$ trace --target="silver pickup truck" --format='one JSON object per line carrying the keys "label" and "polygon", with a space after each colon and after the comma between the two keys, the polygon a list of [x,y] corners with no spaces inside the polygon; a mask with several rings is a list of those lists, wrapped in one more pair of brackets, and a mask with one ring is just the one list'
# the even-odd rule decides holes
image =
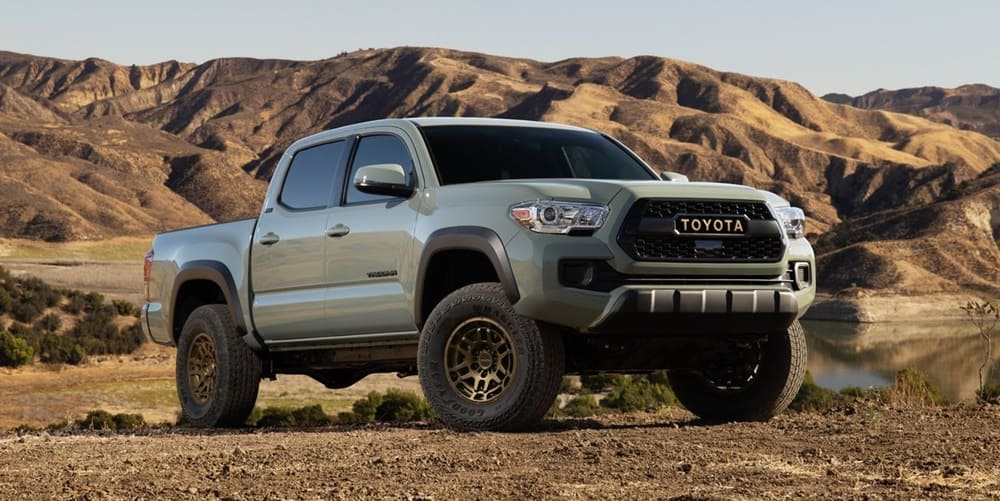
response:
{"label": "silver pickup truck", "polygon": [[798,319],[814,301],[815,256],[804,236],[804,213],[776,195],[745,186],[689,182],[683,175],[656,172],[615,139],[591,130],[553,124],[497,119],[420,118],[373,121],[322,132],[293,143],[277,165],[259,217],[159,234],[146,258],[142,324],[153,341],[177,346],[177,386],[185,420],[197,426],[240,426],[253,408],[261,378],[304,373],[332,388],[347,387],[372,372],[416,374],[438,419],[457,429],[523,430],[539,422],[554,400],[564,373],[641,372],[664,369],[680,402],[697,415],[713,420],[765,420],[784,409],[796,393],[804,374],[806,347]]}

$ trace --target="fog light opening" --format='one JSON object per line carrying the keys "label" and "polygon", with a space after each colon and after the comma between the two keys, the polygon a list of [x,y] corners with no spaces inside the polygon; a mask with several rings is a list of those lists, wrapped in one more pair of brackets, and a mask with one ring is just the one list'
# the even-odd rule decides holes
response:
{"label": "fog light opening", "polygon": [[561,266],[560,281],[563,285],[572,287],[585,288],[593,282],[595,274],[595,267],[593,262],[587,261],[564,261]]}
{"label": "fog light opening", "polygon": [[793,269],[793,276],[795,283],[796,289],[801,290],[808,288],[812,282],[812,273],[810,263],[806,262],[799,262],[794,264]]}

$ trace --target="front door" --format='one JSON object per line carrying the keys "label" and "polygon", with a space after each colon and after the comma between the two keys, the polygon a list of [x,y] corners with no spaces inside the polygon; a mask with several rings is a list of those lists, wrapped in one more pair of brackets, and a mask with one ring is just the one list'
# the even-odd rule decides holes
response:
{"label": "front door", "polygon": [[326,273],[330,283],[326,297],[328,328],[334,336],[366,334],[407,334],[416,332],[411,298],[407,297],[402,277],[415,277],[415,270],[407,269],[420,201],[419,195],[407,199],[362,193],[353,186],[354,173],[362,166],[391,163],[402,165],[411,183],[420,186],[415,173],[412,149],[402,136],[386,131],[361,136],[357,141],[340,207],[330,211],[326,226],[331,236],[326,241]]}

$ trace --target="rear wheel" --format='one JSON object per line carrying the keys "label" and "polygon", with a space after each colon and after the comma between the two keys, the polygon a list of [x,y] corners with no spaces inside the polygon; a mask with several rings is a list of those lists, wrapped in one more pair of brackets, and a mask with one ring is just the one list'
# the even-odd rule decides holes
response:
{"label": "rear wheel", "polygon": [[194,310],[186,322],[179,339],[176,366],[177,389],[182,410],[182,422],[199,427],[231,427],[242,426],[251,412],[256,401],[261,375],[261,361],[239,336],[226,305],[205,305]]}
{"label": "rear wheel", "polygon": [[531,427],[540,421],[556,397],[564,370],[564,350],[561,335],[541,328],[533,321],[518,315],[506,297],[500,285],[495,283],[482,283],[464,287],[447,296],[432,311],[422,331],[418,353],[418,373],[424,393],[439,419],[450,427],[462,430],[518,430]]}
{"label": "rear wheel", "polygon": [[804,377],[807,356],[805,338],[800,324],[796,321],[783,333],[770,334],[765,340],[735,347],[727,353],[731,356],[699,371],[670,371],[669,382],[679,401],[690,411],[703,419],[726,421],[765,421],[780,413],[791,403],[798,391]]}

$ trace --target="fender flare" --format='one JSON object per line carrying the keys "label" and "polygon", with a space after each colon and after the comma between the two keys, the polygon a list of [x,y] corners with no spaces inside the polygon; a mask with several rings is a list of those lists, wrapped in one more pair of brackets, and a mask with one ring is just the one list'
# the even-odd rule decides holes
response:
{"label": "fender flare", "polygon": [[206,280],[214,283],[222,292],[240,335],[245,335],[248,331],[246,321],[243,315],[237,287],[230,271],[223,263],[211,260],[195,260],[183,264],[175,278],[171,295],[171,311],[167,322],[169,331],[174,337],[174,327],[173,323],[180,289],[186,283],[193,280]]}
{"label": "fender flare", "polygon": [[414,318],[418,327],[423,325],[424,320],[422,312],[423,292],[427,269],[432,258],[439,252],[451,250],[468,250],[478,252],[486,256],[492,265],[506,295],[512,304],[516,303],[520,298],[512,268],[503,243],[499,236],[492,229],[476,226],[457,226],[434,231],[426,240],[419,262],[416,281],[414,285]]}

